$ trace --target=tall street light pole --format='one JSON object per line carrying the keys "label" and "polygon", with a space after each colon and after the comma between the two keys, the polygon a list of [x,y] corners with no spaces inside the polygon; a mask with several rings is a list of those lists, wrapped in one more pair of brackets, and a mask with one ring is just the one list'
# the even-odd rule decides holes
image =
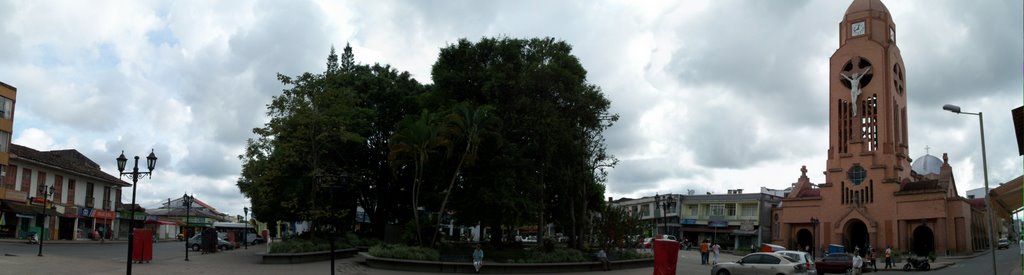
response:
{"label": "tall street light pole", "polygon": [[986,208],[989,226],[989,243],[992,262],[993,274],[996,274],[996,248],[994,240],[994,224],[992,204],[990,203],[989,185],[987,169],[987,159],[985,143],[985,139],[983,121],[983,113],[981,112],[976,113],[962,112],[960,106],[949,104],[945,104],[942,109],[958,114],[978,115],[981,139],[982,152],[985,198]]}
{"label": "tall street light pole", "polygon": [[185,194],[182,199],[184,204],[186,208],[186,214],[184,234],[185,244],[185,261],[189,261],[189,239],[190,241],[189,232],[190,208],[193,202],[194,198],[195,197]]}
{"label": "tall street light pole", "polygon": [[818,218],[812,217],[810,221],[812,225],[812,230],[814,231],[812,240],[811,241],[811,251],[806,252],[811,253],[812,257],[814,256],[816,251],[818,250],[817,246],[818,240],[817,242],[817,238],[819,238],[818,234],[817,227],[820,222]]}
{"label": "tall street light pole", "polygon": [[[654,211],[652,218],[654,221],[654,229],[655,233],[653,237],[654,237],[654,239],[658,239],[659,235],[659,229],[657,212],[659,205],[660,200],[660,196],[656,193],[654,206],[652,210]],[[653,241],[654,243],[653,239],[651,244],[651,245],[653,249]]]}
{"label": "tall street light pole", "polygon": [[38,256],[43,256],[42,253],[44,234],[45,228],[46,210],[47,206],[48,196],[54,194],[54,187],[52,186],[46,188],[45,184],[40,184],[39,188],[43,195],[43,203],[41,208],[42,210],[40,228],[39,241],[38,239],[39,245]]}
{"label": "tall street light pole", "polygon": [[130,275],[132,272],[132,256],[134,245],[135,213],[136,195],[136,188],[138,179],[143,176],[149,176],[151,179],[151,173],[155,166],[157,159],[152,149],[151,152],[146,158],[149,172],[140,172],[138,166],[139,156],[134,156],[134,166],[131,172],[124,172],[127,160],[123,153],[123,151],[117,159],[118,170],[120,174],[119,178],[127,175],[132,181],[132,188],[131,215],[128,244],[127,259],[127,269],[126,274]]}
{"label": "tall street light pole", "polygon": [[245,226],[244,224],[243,237],[243,241],[245,249],[246,251],[247,249],[247,245],[249,241],[248,238],[248,214],[249,208],[247,207],[243,207],[243,210],[245,214],[244,218]]}

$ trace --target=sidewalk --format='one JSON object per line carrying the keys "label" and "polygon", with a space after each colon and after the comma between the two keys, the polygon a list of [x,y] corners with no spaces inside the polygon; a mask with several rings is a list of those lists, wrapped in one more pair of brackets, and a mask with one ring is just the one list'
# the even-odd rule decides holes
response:
{"label": "sidewalk", "polygon": [[[106,240],[102,241],[94,240],[44,240],[44,244],[106,244],[127,243],[127,239],[122,240]],[[28,240],[24,239],[0,239],[0,242],[5,243],[28,243]],[[155,242],[180,242],[179,240],[173,239],[163,239],[159,240],[155,240]]]}

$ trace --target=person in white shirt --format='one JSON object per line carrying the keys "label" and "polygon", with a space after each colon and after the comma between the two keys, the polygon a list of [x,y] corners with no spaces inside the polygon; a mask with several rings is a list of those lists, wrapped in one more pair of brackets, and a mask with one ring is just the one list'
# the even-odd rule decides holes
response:
{"label": "person in white shirt", "polygon": [[852,261],[852,274],[857,275],[861,275],[861,271],[863,264],[863,260],[859,254],[859,252],[854,252],[854,257]]}
{"label": "person in white shirt", "polygon": [[720,247],[717,243],[712,246],[712,258],[713,256],[712,265],[716,265],[719,258],[720,251]]}

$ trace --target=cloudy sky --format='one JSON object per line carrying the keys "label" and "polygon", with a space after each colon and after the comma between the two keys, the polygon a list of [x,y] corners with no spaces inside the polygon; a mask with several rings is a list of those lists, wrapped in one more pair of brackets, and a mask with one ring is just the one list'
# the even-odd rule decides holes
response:
{"label": "cloudy sky", "polygon": [[[610,174],[607,197],[638,197],[659,193],[718,192],[738,188],[756,192],[759,187],[784,188],[797,179],[801,165],[807,165],[812,182],[823,182],[827,145],[828,61],[838,46],[838,25],[850,1],[362,1],[0,1],[0,81],[18,88],[14,143],[41,150],[75,148],[102,165],[105,172],[116,174],[114,158],[121,152],[144,157],[153,147],[160,159],[153,178],[140,181],[137,200],[146,208],[187,191],[227,213],[240,214],[247,201],[234,186],[240,171],[239,155],[252,129],[266,122],[265,105],[284,88],[275,78],[276,72],[288,75],[323,71],[330,46],[352,45],[358,63],[386,63],[409,72],[421,82],[431,82],[429,71],[440,49],[462,38],[505,36],[517,38],[552,37],[569,42],[588,71],[588,81],[601,87],[622,119],[606,133],[609,148],[621,161]],[[911,157],[949,152],[960,193],[983,185],[977,119],[973,116],[958,116],[940,109],[945,102],[960,105],[964,111],[984,111],[991,183],[1005,182],[1022,174],[1022,158],[1018,156],[1009,110],[1024,104],[1024,8],[1019,0],[977,1],[906,0],[886,2],[897,24],[898,41],[906,66]]]}

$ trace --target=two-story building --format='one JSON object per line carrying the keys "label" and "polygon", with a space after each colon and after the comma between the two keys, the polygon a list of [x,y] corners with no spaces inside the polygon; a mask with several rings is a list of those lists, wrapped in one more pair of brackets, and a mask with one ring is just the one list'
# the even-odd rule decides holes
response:
{"label": "two-story building", "polygon": [[627,198],[623,198],[616,200],[609,198],[610,205],[626,209],[627,213],[636,214],[643,221],[649,225],[645,227],[645,236],[652,236],[656,234],[670,235],[680,237],[679,230],[680,226],[679,219],[679,204],[682,199],[682,195],[674,194],[661,195],[649,196],[636,199]]}
{"label": "two-story building", "polygon": [[10,144],[9,164],[4,167],[3,188],[3,220],[0,226],[0,237],[9,238],[22,238],[42,232],[40,238],[70,240],[103,238],[110,239],[115,238],[118,225],[115,209],[121,195],[121,188],[131,184],[100,170],[100,166],[74,149],[66,150],[41,151],[15,144]]}
{"label": "two-story building", "polygon": [[682,197],[680,229],[685,240],[696,243],[705,240],[709,240],[720,245],[725,249],[748,248],[770,240],[770,224],[769,220],[773,206],[780,202],[781,197],[764,193],[742,193],[742,189],[735,189],[723,194],[687,195]]}

